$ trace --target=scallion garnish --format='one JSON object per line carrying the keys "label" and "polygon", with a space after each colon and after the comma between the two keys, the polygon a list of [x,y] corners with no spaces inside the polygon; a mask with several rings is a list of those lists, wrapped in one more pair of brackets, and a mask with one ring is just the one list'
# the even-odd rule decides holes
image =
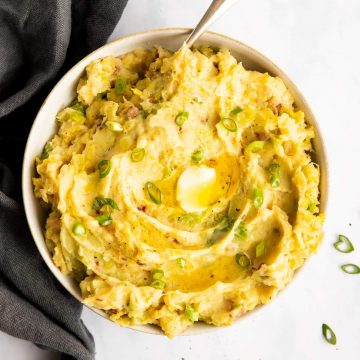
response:
{"label": "scallion garnish", "polygon": [[137,148],[132,151],[130,156],[132,161],[135,162],[140,162],[144,157],[145,153],[145,149],[143,148]]}
{"label": "scallion garnish", "polygon": [[235,116],[239,113],[243,111],[242,110],[240,107],[237,107],[233,109],[230,113],[230,115]]}
{"label": "scallion garnish", "polygon": [[360,272],[360,268],[359,266],[355,264],[349,263],[350,264],[345,264],[341,266],[341,269],[345,272],[349,274],[359,274]]}
{"label": "scallion garnish", "polygon": [[113,131],[114,132],[122,132],[123,130],[123,128],[121,124],[117,122],[113,121],[107,121],[105,124],[109,130]]}
{"label": "scallion garnish", "polygon": [[157,289],[163,289],[165,285],[165,282],[162,280],[164,276],[164,271],[160,269],[153,269],[151,273],[153,282],[152,280],[151,286]]}
{"label": "scallion garnish", "polygon": [[191,322],[195,322],[199,320],[199,313],[195,311],[193,307],[192,306],[187,304],[185,307],[184,313],[187,319]]}
{"label": "scallion garnish", "polygon": [[48,141],[44,146],[42,152],[40,156],[40,159],[43,160],[47,159],[49,157],[49,153],[53,150],[53,148],[52,144]]}
{"label": "scallion garnish", "polygon": [[223,227],[215,229],[212,234],[208,239],[206,243],[207,248],[208,247],[212,246],[219,241],[224,234],[225,233],[231,230],[232,227],[234,222],[232,219],[228,218],[226,218],[225,221],[225,223]]}
{"label": "scallion garnish", "polygon": [[121,77],[115,81],[115,87],[114,87],[117,94],[121,95],[125,91],[127,83],[125,79]]}
{"label": "scallion garnish", "polygon": [[103,160],[98,163],[99,177],[99,178],[103,178],[107,176],[109,173],[111,169],[110,162],[109,160]]}
{"label": "scallion garnish", "polygon": [[97,215],[96,219],[100,225],[105,226],[107,226],[111,224],[112,223],[112,219],[111,215],[106,215],[102,214],[98,216]]}
{"label": "scallion garnish", "polygon": [[164,276],[164,271],[160,269],[153,269],[152,272],[152,279],[157,280],[159,280],[163,278]]}
{"label": "scallion garnish", "polygon": [[242,223],[241,221],[236,229],[235,228],[234,234],[237,239],[243,239],[247,237],[247,229],[245,224],[242,220]]}
{"label": "scallion garnish", "polygon": [[199,149],[194,151],[191,158],[192,162],[192,163],[197,164],[198,164],[202,161],[204,154],[203,150],[201,149]]}
{"label": "scallion garnish", "polygon": [[322,326],[322,333],[324,338],[329,344],[334,345],[336,344],[336,336],[334,332],[328,325],[323,323]]}
{"label": "scallion garnish", "polygon": [[317,204],[314,202],[310,202],[308,205],[307,210],[312,214],[314,214],[317,210]]}
{"label": "scallion garnish", "polygon": [[86,229],[83,225],[79,223],[75,223],[72,228],[72,230],[73,234],[77,236],[81,236],[86,234]]}
{"label": "scallion garnish", "polygon": [[96,95],[96,99],[98,100],[102,100],[106,98],[108,93],[108,91],[104,91],[104,92],[99,93]]}
{"label": "scallion garnish", "polygon": [[145,188],[147,193],[150,198],[155,204],[160,205],[162,201],[162,195],[160,190],[155,184],[151,182],[147,182],[145,185]]}
{"label": "scallion garnish", "polygon": [[76,99],[71,103],[70,107],[75,110],[82,113],[83,114],[85,114],[85,106],[82,104]]}
{"label": "scallion garnish", "polygon": [[249,267],[251,263],[249,258],[243,253],[240,252],[235,255],[235,260],[237,264],[243,268],[247,268]]}
{"label": "scallion garnish", "polygon": [[208,239],[205,246],[210,247],[213,245],[220,239],[222,232],[220,229],[215,229],[211,236]]}
{"label": "scallion garnish", "polygon": [[119,210],[119,208],[115,201],[113,199],[109,198],[104,198],[100,196],[96,197],[91,208],[97,211],[99,211],[100,210],[102,206],[107,205],[111,206],[113,209],[118,210]]}
{"label": "scallion garnish", "polygon": [[184,122],[188,119],[189,113],[185,111],[183,111],[178,113],[175,119],[175,124],[180,127],[184,124]]}
{"label": "scallion garnish", "polygon": [[280,184],[280,175],[276,174],[272,174],[270,177],[270,181],[271,187],[275,188],[279,186]]}
{"label": "scallion garnish", "polygon": [[185,260],[184,258],[179,258],[177,259],[176,260],[177,264],[180,268],[184,268],[185,266],[186,261]]}
{"label": "scallion garnish", "polygon": [[213,246],[215,244],[220,240],[224,233],[228,231],[227,228],[224,228],[220,229],[215,229],[209,238],[207,239],[206,244],[207,247]]}
{"label": "scallion garnish", "polygon": [[248,153],[255,153],[260,151],[264,148],[265,142],[266,141],[262,141],[256,140],[258,141],[254,141],[247,145],[246,149],[245,147],[245,152]]}
{"label": "scallion garnish", "polygon": [[221,122],[225,129],[226,129],[231,132],[236,132],[237,130],[237,125],[233,119],[227,118],[223,118],[221,121]]}
{"label": "scallion garnish", "polygon": [[278,174],[280,171],[280,164],[276,163],[272,163],[269,167],[268,170],[270,174]]}
{"label": "scallion garnish", "polygon": [[253,191],[253,200],[254,206],[256,209],[260,208],[263,203],[263,193],[261,189],[259,188],[255,188]]}
{"label": "scallion garnish", "polygon": [[159,279],[157,280],[152,281],[151,286],[157,289],[161,289],[160,290],[164,289],[165,285],[165,282],[162,280]]}
{"label": "scallion garnish", "polygon": [[272,163],[269,167],[268,169],[270,176],[269,182],[273,188],[278,187],[280,184],[280,164],[276,163]]}
{"label": "scallion garnish", "polygon": [[266,242],[262,241],[260,242],[256,245],[255,254],[256,258],[258,258],[264,255],[265,253],[265,243]]}
{"label": "scallion garnish", "polygon": [[343,235],[338,235],[338,240],[332,245],[336,248],[335,249],[343,253],[349,253],[353,251],[354,251],[354,247],[352,243],[349,239],[349,238]]}

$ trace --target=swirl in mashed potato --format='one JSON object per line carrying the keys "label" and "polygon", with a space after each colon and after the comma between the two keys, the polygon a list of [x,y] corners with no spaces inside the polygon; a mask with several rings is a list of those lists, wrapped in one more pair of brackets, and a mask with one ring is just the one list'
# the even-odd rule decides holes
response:
{"label": "swirl in mashed potato", "polygon": [[79,282],[85,304],[106,311],[112,320],[122,325],[154,324],[160,326],[168,337],[176,336],[198,320],[219,326],[231,324],[235,319],[259,305],[268,303],[291,279],[295,271],[317,248],[321,240],[323,217],[318,208],[320,168],[311,160],[313,128],[306,123],[303,113],[295,108],[292,97],[281,79],[268,74],[246,70],[225,48],[218,51],[205,47],[190,50],[184,47],[176,53],[157,47],[149,50],[137,50],[119,57],[110,56],[90,63],[78,84],[76,100],[57,114],[58,130],[37,160],[37,177],[33,179],[36,196],[51,207],[46,226],[46,241],[54,262],[64,274],[68,274]]}

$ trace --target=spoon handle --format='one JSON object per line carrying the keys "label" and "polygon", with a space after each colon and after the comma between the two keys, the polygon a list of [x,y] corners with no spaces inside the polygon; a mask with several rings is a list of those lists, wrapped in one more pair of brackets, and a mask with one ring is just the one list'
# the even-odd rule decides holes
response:
{"label": "spoon handle", "polygon": [[185,41],[185,42],[190,48],[196,40],[204,33],[211,24],[228,10],[237,0],[213,0],[206,12],[200,21],[197,25],[192,31],[189,36]]}

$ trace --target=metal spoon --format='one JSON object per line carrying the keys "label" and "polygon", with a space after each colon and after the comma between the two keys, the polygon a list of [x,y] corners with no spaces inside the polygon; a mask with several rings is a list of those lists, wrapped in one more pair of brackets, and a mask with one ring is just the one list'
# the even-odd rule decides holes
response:
{"label": "metal spoon", "polygon": [[188,38],[185,40],[185,44],[190,48],[196,40],[207,30],[210,25],[228,10],[231,6],[235,4],[238,0],[213,0],[209,7],[205,13],[200,21],[190,34]]}

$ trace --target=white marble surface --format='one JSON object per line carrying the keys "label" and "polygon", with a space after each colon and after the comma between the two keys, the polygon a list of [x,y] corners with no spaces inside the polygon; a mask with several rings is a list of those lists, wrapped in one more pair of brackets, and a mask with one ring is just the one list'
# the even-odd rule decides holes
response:
{"label": "white marble surface", "polygon": [[[299,1],[277,0],[241,0],[233,9],[214,25],[211,29],[239,39],[264,53],[287,72],[304,93],[318,118],[327,144],[330,163],[330,198],[326,227],[326,236],[318,255],[313,257],[288,289],[269,306],[265,307],[234,326],[209,334],[193,337],[179,337],[173,340],[139,333],[118,327],[87,310],[83,313],[83,319],[96,338],[97,360],[125,359],[130,360],[193,360],[223,359],[232,360],[267,360],[360,359],[360,275],[346,275],[339,270],[339,265],[348,262],[360,263],[360,172],[358,168],[360,152],[360,120],[359,116],[360,100],[360,20],[360,0],[305,0]],[[126,11],[110,39],[151,28],[182,26],[192,27],[210,2],[209,0],[129,0]],[[0,360],[57,359],[53,354],[39,350],[32,345],[0,333]],[[348,234],[356,247],[356,251],[348,255],[338,253],[331,247],[337,233]],[[339,343],[335,346],[329,346],[321,337],[321,326],[323,322],[330,324],[336,332]]]}

